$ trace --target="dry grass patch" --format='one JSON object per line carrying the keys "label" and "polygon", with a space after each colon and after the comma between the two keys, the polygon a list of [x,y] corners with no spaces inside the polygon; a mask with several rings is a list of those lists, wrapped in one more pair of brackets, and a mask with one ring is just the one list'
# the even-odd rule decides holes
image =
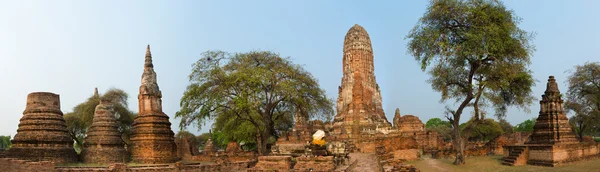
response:
{"label": "dry grass patch", "polygon": [[568,172],[600,172],[600,158],[595,158],[587,160],[584,160],[567,164],[557,167],[546,167],[526,165],[527,166],[506,166],[501,164],[502,155],[497,155],[493,156],[485,156],[471,157],[467,158],[465,165],[458,166],[451,164],[455,159],[433,159],[426,157],[422,160],[406,162],[413,165],[422,171],[438,171],[461,172],[465,171],[469,172],[473,171],[494,172],[536,172],[545,171]]}

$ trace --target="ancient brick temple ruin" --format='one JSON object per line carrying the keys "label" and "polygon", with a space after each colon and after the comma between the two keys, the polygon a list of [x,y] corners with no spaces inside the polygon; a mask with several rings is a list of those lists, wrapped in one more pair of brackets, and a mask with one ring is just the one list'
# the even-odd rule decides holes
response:
{"label": "ancient brick temple ruin", "polygon": [[580,143],[572,131],[566,115],[564,111],[563,101],[554,77],[550,76],[548,80],[547,87],[540,103],[540,112],[535,124],[533,132],[528,139],[523,145],[514,145],[504,146],[505,150],[505,156],[503,159],[503,164],[508,165],[521,165],[528,164],[532,165],[553,166],[566,162],[579,160],[586,157],[598,155],[599,151],[599,145],[595,143]]}
{"label": "ancient brick temple ruin", "polygon": [[128,161],[127,155],[128,156],[121,138],[121,134],[119,133],[117,120],[114,115],[113,103],[109,100],[101,100],[99,104],[96,107],[92,124],[87,131],[86,136],[81,154],[83,163],[107,164],[114,163],[123,163]]}
{"label": "ancient brick temple ruin", "polygon": [[139,105],[139,114],[134,120],[131,138],[131,153],[132,161],[140,163],[169,163],[177,160],[176,155],[177,154],[176,145],[174,139],[174,134],[171,128],[171,123],[169,122],[169,118],[162,110],[162,95],[156,80],[156,74],[153,69],[152,58],[149,44],[146,50],[144,69],[142,76],[141,85],[139,89],[138,101]]}
{"label": "ancient brick temple ruin", "polygon": [[23,116],[20,120],[19,127],[17,133],[12,141],[12,148],[8,150],[7,156],[13,158],[18,158],[33,161],[53,161],[56,163],[69,163],[78,161],[77,155],[73,147],[73,141],[68,133],[62,111],[60,109],[60,99],[58,94],[46,92],[32,92],[27,97],[27,104]]}
{"label": "ancient brick temple ruin", "polygon": [[[309,121],[306,113],[303,113],[301,107],[295,114],[295,124],[291,132],[282,135],[271,149],[273,156],[262,156],[258,158],[258,164],[248,171],[255,171],[281,169],[328,171],[336,170],[347,171],[366,170],[357,168],[358,164],[372,164],[368,166],[392,169],[394,166],[401,167],[404,161],[417,159],[420,155],[421,150],[428,148],[437,148],[442,145],[442,138],[435,132],[429,132],[425,130],[424,125],[418,117],[410,115],[401,116],[397,110],[394,126],[388,121],[383,110],[381,93],[374,74],[374,58],[369,35],[361,25],[353,25],[345,36],[343,47],[343,75],[337,102],[337,113],[332,123],[324,123],[318,120]],[[326,132],[325,140],[328,145],[327,149],[328,155],[324,156],[315,156],[315,150],[310,143],[312,139],[312,134],[319,129]],[[363,158],[364,155],[377,158]],[[296,160],[295,164],[291,163],[292,158]]]}
{"label": "ancient brick temple ruin", "polygon": [[382,106],[382,99],[379,87],[374,74],[374,57],[370,39],[368,34],[362,26],[356,24],[350,28],[345,37],[343,48],[343,75],[341,85],[339,88],[339,96],[337,100],[337,113],[335,117],[333,125],[335,133],[341,136],[350,138],[357,137],[360,132],[364,130],[375,130],[378,128],[388,128],[392,126],[386,119]]}
{"label": "ancient brick temple ruin", "polygon": [[524,144],[555,144],[564,143],[566,144],[579,143],[575,135],[572,131],[567,117],[564,111],[563,102],[557,83],[553,76],[549,76],[546,90],[540,102],[540,113],[534,126],[534,130],[528,141]]}

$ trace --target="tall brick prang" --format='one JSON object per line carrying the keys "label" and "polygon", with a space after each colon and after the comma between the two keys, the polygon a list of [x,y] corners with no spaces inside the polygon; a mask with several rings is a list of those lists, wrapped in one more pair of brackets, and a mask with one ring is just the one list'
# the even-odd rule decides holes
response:
{"label": "tall brick prang", "polygon": [[354,25],[347,33],[345,37],[343,51],[343,75],[341,85],[339,88],[339,96],[337,100],[337,112],[334,122],[335,133],[342,134],[346,134],[350,137],[354,136],[365,129],[374,130],[377,128],[382,128],[391,127],[385,116],[382,106],[382,99],[379,87],[374,74],[374,57],[370,39],[368,34],[362,26],[358,25]]}
{"label": "tall brick prang", "polygon": [[141,85],[139,89],[138,101],[139,105],[139,114],[134,120],[131,141],[132,147],[131,151],[132,161],[140,163],[168,163],[176,161],[177,152],[174,137],[174,133],[171,129],[171,123],[169,122],[169,118],[162,110],[162,95],[157,83],[156,74],[153,68],[150,46],[148,45],[146,51],[144,69],[142,76]]}
{"label": "tall brick prang", "polygon": [[9,149],[7,155],[8,157],[34,161],[52,161],[56,163],[72,163],[78,160],[77,155],[73,147],[73,139],[69,136],[60,106],[60,99],[58,94],[47,92],[33,92],[28,95],[26,107],[18,127],[17,132],[12,141],[12,148]]}
{"label": "tall brick prang", "polygon": [[118,125],[117,120],[114,115],[114,108],[113,103],[109,100],[101,100],[98,106],[96,106],[92,124],[88,130],[87,133],[81,154],[84,163],[108,164],[111,163],[123,163],[128,160],[126,151],[118,129]]}

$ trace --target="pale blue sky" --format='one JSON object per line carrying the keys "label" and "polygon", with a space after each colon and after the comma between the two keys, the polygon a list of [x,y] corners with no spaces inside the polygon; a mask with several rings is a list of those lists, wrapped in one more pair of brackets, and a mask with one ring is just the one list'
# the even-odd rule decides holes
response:
{"label": "pale blue sky", "polygon": [[[143,61],[146,45],[150,43],[158,79],[158,83],[162,91],[164,112],[170,116],[173,130],[177,133],[179,119],[173,119],[173,115],[179,108],[179,101],[188,83],[187,77],[191,70],[191,64],[200,58],[200,53],[209,50],[222,50],[232,52],[244,52],[252,50],[270,50],[292,58],[295,63],[301,64],[317,78],[329,97],[336,99],[342,75],[342,45],[345,33],[354,24],[361,24],[369,33],[373,44],[375,60],[375,74],[382,91],[384,111],[391,122],[395,108],[400,108],[402,114],[414,114],[424,122],[433,117],[443,117],[444,104],[439,104],[440,94],[431,90],[426,73],[422,72],[418,64],[406,51],[406,42],[404,38],[425,11],[428,1],[206,1],[41,1],[4,1],[0,3],[0,106],[2,119],[0,123],[0,135],[14,135],[25,106],[27,93],[39,91],[48,91],[60,94],[63,113],[68,112],[92,94],[95,86],[102,92],[111,87],[121,88],[130,94],[129,107],[137,112],[137,95],[143,68]],[[524,19],[520,26],[525,30],[538,32],[534,43],[538,49],[533,56],[530,68],[539,82],[533,90],[537,99],[545,90],[545,81],[549,75],[555,75],[560,84],[561,91],[566,91],[564,71],[587,61],[597,61],[600,36],[600,1],[515,1],[505,1],[506,6]],[[536,116],[540,105],[536,102],[531,108],[532,114],[511,109],[507,118],[513,125]],[[470,117],[470,112],[465,113],[463,119]],[[193,132],[197,128],[187,128]]]}

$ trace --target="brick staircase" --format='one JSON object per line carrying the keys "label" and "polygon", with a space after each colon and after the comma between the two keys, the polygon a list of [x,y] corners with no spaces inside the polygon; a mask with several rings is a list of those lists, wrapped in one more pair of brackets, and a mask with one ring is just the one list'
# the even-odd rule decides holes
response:
{"label": "brick staircase", "polygon": [[503,157],[502,160],[503,161],[502,163],[503,165],[516,166],[525,165],[527,161],[527,158],[528,150],[526,146],[506,146],[509,150],[509,156],[507,157]]}

